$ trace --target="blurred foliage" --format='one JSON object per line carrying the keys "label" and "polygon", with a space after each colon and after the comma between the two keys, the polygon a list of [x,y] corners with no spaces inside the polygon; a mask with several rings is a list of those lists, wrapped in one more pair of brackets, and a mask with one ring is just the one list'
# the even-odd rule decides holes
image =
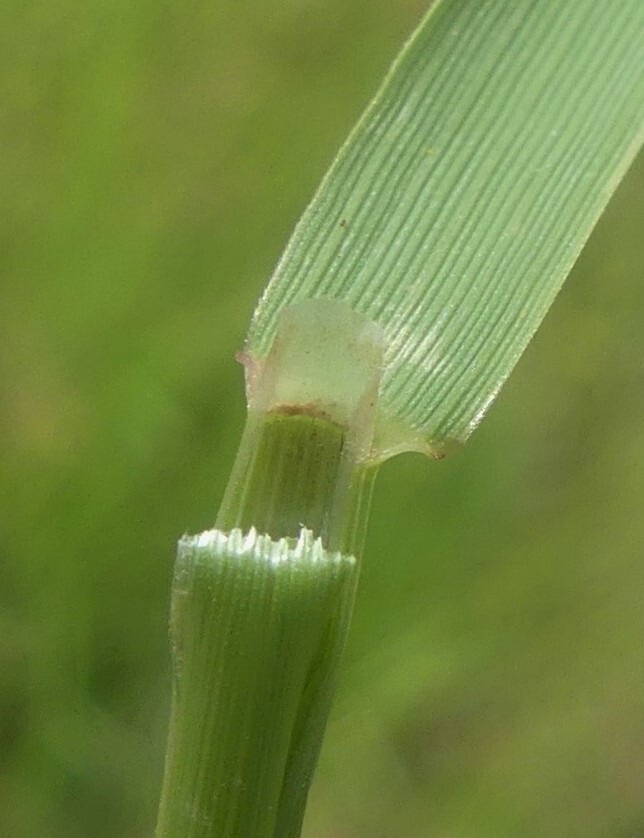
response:
{"label": "blurred foliage", "polygon": [[[213,4],[33,2],[0,8],[0,257],[1,270],[0,437],[0,834],[13,838],[151,835],[159,791],[169,696],[167,609],[176,538],[211,525],[232,462],[244,415],[241,371],[233,361],[253,306],[291,228],[342,139],[426,3],[376,0]],[[574,836],[628,838],[644,834],[644,573],[643,554],[644,350],[641,229],[644,218],[644,161],[640,160],[619,192],[549,317],[486,422],[463,451],[439,464],[409,455],[385,464],[379,478],[351,640],[305,829],[306,838],[491,838]]]}

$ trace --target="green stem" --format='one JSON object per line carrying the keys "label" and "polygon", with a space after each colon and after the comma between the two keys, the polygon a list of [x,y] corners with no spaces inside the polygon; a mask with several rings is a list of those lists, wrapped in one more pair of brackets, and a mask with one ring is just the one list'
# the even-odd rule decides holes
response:
{"label": "green stem", "polygon": [[215,530],[180,541],[174,582],[171,627],[174,667],[173,704],[157,838],[294,838],[300,833],[307,793],[317,759],[331,699],[336,665],[345,642],[358,576],[356,553],[360,551],[375,469],[358,463],[343,426],[304,409],[265,413],[251,411]]}
{"label": "green stem", "polygon": [[351,553],[361,552],[375,468],[356,463],[345,429],[335,422],[308,412],[271,412],[263,415],[250,411],[236,460],[216,522],[216,528],[226,531],[235,528],[247,530],[253,527],[259,532],[269,534],[273,539],[298,537],[302,528],[312,531],[328,549]]}

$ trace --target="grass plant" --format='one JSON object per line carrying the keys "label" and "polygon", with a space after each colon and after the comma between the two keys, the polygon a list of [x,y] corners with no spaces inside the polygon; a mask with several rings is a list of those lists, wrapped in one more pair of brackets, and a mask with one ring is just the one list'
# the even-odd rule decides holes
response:
{"label": "grass plant", "polygon": [[641,62],[644,9],[636,0],[517,2],[444,0],[435,4],[401,54],[306,210],[254,314],[244,354],[249,419],[216,528],[180,544],[173,594],[174,699],[158,838],[290,838],[300,834],[307,792],[321,743],[338,658],[344,645],[356,584],[369,487],[376,465],[394,454],[415,449],[439,458],[464,442],[478,425],[536,329],[642,140],[644,81]]}
{"label": "grass plant", "polygon": [[[233,361],[262,288],[322,174],[430,0],[351,0],[273,3],[269,13],[254,0],[207,4],[95,3],[48,0],[0,7],[0,336],[0,835],[12,838],[140,838],[153,833],[162,781],[171,689],[167,604],[177,536],[212,527],[220,498],[241,499],[225,487],[245,423],[242,370]],[[485,420],[463,450],[435,464],[420,456],[391,457],[379,469],[368,520],[347,510],[361,575],[351,625],[302,830],[304,838],[576,836],[614,838],[644,834],[643,697],[644,424],[642,230],[644,223],[644,157],[640,157],[620,185],[551,309]],[[542,230],[532,254],[565,245],[569,259],[586,233],[557,203],[536,218],[518,204],[510,214],[489,190],[483,203],[468,183],[503,173],[524,188],[550,170],[558,174],[540,194],[545,200],[580,174],[612,191],[617,173],[587,146],[617,125],[585,69],[578,88],[600,109],[584,130],[575,129],[576,108],[568,109],[565,133],[589,153],[559,168],[548,138],[518,172],[508,145],[500,158],[472,120],[461,121],[441,91],[458,83],[451,63],[442,76],[427,136],[417,173],[434,178],[418,207],[448,210],[417,232],[418,260],[406,259],[409,310],[420,314],[418,335],[440,336],[429,354],[405,355],[404,312],[383,297],[361,316],[388,334],[425,382],[444,381],[430,412],[424,394],[395,437],[426,450],[461,446],[433,439],[490,359],[476,350],[447,388],[452,341],[495,319],[467,320],[478,275],[459,255],[476,259],[487,238],[474,234],[473,222],[487,218],[499,249]],[[309,259],[289,291],[313,276],[342,304],[335,267],[344,257],[343,285],[365,267],[363,289],[317,327],[370,299],[367,275],[387,275],[406,254],[390,247],[413,237],[414,227],[403,219],[398,232],[361,226],[355,202],[329,228],[328,246],[347,243],[321,270]],[[640,9],[623,4],[582,4],[578,28],[554,25],[552,2],[519,4],[547,44],[560,30],[568,33],[567,67],[592,44],[628,90],[639,88],[639,66],[628,68],[621,23],[629,14],[629,44],[641,29]],[[510,289],[525,276],[501,260],[487,278],[521,323]],[[260,333],[259,312],[243,365],[258,370],[274,338]],[[487,67],[468,66],[465,94],[475,109],[498,52]],[[278,305],[279,281],[261,319],[276,326],[294,309]],[[529,123],[532,114],[496,72],[510,121],[516,106]],[[445,260],[468,279],[453,300]],[[198,534],[181,540],[184,564],[197,559]],[[443,22],[455,54],[473,42]],[[364,491],[349,494],[365,510],[375,470],[366,470]],[[280,528],[294,525],[293,493],[280,511]],[[462,176],[441,187],[437,168],[446,176],[460,156]],[[394,430],[394,416],[379,403],[378,428]],[[397,178],[388,197],[392,211],[407,193]],[[319,507],[306,528],[327,527],[329,512]],[[431,286],[437,317],[427,319],[423,288]],[[185,609],[176,611],[176,632],[194,627]],[[297,645],[292,660],[300,674],[311,658]],[[319,493],[347,484],[327,472]],[[479,18],[498,4],[468,3]],[[414,108],[393,120],[392,129],[410,123]],[[549,59],[527,73],[536,86]],[[443,241],[438,229],[451,220],[453,236]],[[216,640],[218,628],[204,611],[204,625]],[[283,605],[288,567],[275,594]],[[253,683],[264,698],[268,680]]]}

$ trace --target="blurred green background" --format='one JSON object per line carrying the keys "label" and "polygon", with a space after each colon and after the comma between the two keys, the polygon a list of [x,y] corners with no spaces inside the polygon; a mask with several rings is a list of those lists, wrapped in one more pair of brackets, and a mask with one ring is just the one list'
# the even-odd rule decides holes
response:
{"label": "blurred green background", "polygon": [[[256,298],[307,199],[426,2],[388,0],[177,3],[36,0],[0,8],[0,389],[0,835],[10,838],[136,838],[152,834],[161,775],[169,697],[168,598],[176,538],[212,525],[245,417],[241,368],[233,362]],[[307,816],[305,838],[472,838],[644,836],[644,289],[642,263],[644,161],[639,161],[615,198],[552,312],[482,427],[463,451],[440,464],[410,454],[385,464],[379,478],[356,613],[335,706]]]}

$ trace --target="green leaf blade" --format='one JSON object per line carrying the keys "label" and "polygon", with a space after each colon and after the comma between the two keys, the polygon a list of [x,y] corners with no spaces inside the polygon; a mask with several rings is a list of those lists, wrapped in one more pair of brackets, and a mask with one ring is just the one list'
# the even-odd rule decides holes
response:
{"label": "green leaf blade", "polygon": [[342,299],[385,329],[386,363],[379,401],[378,454],[413,448],[438,453],[453,441],[463,442],[482,418],[538,326],[642,140],[644,116],[644,5],[638,0],[547,0],[539,4],[520,0],[442,0],[426,17],[348,140],[299,223],[254,316],[246,349],[258,358],[267,355],[282,308],[306,298]]}

